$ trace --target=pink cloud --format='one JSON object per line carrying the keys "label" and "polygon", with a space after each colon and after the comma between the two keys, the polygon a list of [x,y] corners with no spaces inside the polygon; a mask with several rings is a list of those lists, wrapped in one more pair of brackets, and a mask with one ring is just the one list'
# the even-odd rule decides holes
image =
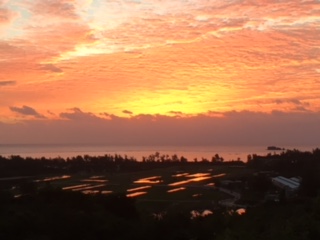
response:
{"label": "pink cloud", "polygon": [[6,23],[10,22],[13,16],[12,12],[9,11],[9,10],[2,8],[0,8],[0,24]]}
{"label": "pink cloud", "polygon": [[60,1],[54,0],[37,0],[33,1],[30,1],[30,9],[32,13],[38,15],[42,15],[52,17],[64,18],[69,19],[75,19],[77,18],[76,9],[74,3],[74,1],[66,0],[58,0]]}
{"label": "pink cloud", "polygon": [[3,7],[1,7],[1,1],[0,3],[0,28],[3,27],[8,26],[18,15],[17,13],[7,8]]}
{"label": "pink cloud", "polygon": [[74,23],[70,22],[68,23],[58,24],[41,28],[29,28],[30,34],[30,38],[32,37],[35,39],[38,46],[36,49],[42,50],[43,49],[50,49],[48,53],[53,55],[57,55],[66,51],[74,49],[75,46],[80,44],[93,42],[95,39],[91,33],[91,30],[87,26],[80,23]]}

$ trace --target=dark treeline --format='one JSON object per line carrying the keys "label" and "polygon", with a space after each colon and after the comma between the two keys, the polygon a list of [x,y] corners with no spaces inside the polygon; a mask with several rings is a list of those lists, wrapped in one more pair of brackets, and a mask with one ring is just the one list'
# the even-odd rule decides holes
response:
{"label": "dark treeline", "polygon": [[320,187],[320,149],[316,148],[310,152],[309,151],[289,150],[284,151],[278,154],[270,154],[266,156],[261,156],[253,155],[248,156],[247,166],[258,170],[267,171],[271,171],[275,172],[279,175],[282,175],[288,177],[301,177],[302,181],[301,183],[300,190],[303,191],[304,195],[313,196],[313,197],[318,195]]}
{"label": "dark treeline", "polygon": [[[138,161],[135,158],[116,154],[114,155],[93,156],[87,155],[80,155],[70,158],[65,159],[60,157],[52,158],[44,158],[46,157],[36,158],[28,157],[24,158],[18,155],[14,155],[7,157],[0,156],[0,177],[24,176],[28,176],[50,174],[72,174],[82,172],[110,173],[114,172],[139,171],[156,168],[191,164],[195,163],[197,164],[208,163],[221,164],[224,160],[217,154],[209,160],[204,158],[200,160],[195,159],[191,162],[183,156],[179,157],[175,154],[171,156],[167,155],[162,155],[157,152],[147,157],[143,157],[142,161]],[[232,162],[225,162],[225,164],[238,164],[243,165],[244,163],[240,161],[234,161]]]}
{"label": "dark treeline", "polygon": [[239,159],[234,161],[226,161],[216,153],[211,159],[194,159],[190,160],[182,156],[161,154],[157,152],[147,157],[143,157],[142,161],[138,161],[136,158],[116,154],[99,156],[81,155],[65,159],[60,157],[52,158],[40,157],[42,158],[23,157],[16,155],[5,157],[0,155],[0,177],[5,177],[34,175],[56,173],[76,173],[81,171],[92,172],[114,172],[119,171],[123,172],[130,171],[136,171],[164,167],[192,164],[198,164],[239,165],[245,166],[256,169],[267,171],[275,171],[282,175],[289,176],[301,176],[311,174],[318,171],[320,166],[320,149],[317,148],[311,151],[287,150],[280,153],[269,154],[265,156],[261,156],[254,154],[248,156],[246,164]]}
{"label": "dark treeline", "polygon": [[80,240],[103,239],[124,240],[128,239],[139,240],[149,239],[162,240],[189,240],[193,239],[200,240],[254,240],[258,239],[267,240],[307,240],[320,239],[320,197],[312,198],[307,201],[301,202],[279,203],[281,204],[268,203],[247,209],[246,215],[239,215],[232,210],[222,209],[216,209],[213,214],[203,217],[191,218],[190,212],[182,210],[174,206],[169,208],[156,217],[152,214],[141,214],[136,208],[135,200],[120,194],[104,195],[86,195],[76,192],[46,188],[36,193],[23,196],[19,198],[14,198],[1,191],[0,198],[0,238],[8,240],[53,240],[57,239],[64,240],[75,239]]}
{"label": "dark treeline", "polygon": [[320,161],[320,149],[317,148],[311,151],[300,151],[296,149],[291,150],[287,150],[280,153],[269,154],[265,156],[259,156],[254,154],[249,156],[248,154],[247,165],[251,167],[263,170],[269,170],[278,171],[278,172],[286,175],[289,174],[296,174],[294,175],[300,174],[303,169],[310,166],[315,166],[319,165]]}

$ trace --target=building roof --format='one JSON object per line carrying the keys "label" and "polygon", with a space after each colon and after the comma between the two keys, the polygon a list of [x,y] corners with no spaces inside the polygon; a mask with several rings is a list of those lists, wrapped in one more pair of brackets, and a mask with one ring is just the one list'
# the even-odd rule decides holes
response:
{"label": "building roof", "polygon": [[279,186],[285,188],[283,187],[287,187],[294,190],[298,189],[300,185],[300,183],[294,180],[280,176],[277,177],[273,178],[272,177],[272,181]]}

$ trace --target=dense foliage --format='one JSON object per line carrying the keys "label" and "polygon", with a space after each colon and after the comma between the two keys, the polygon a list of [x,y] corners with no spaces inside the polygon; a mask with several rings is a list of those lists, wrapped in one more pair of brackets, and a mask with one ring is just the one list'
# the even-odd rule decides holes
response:
{"label": "dense foliage", "polygon": [[[37,189],[29,182],[19,183],[23,195],[17,198],[13,196],[11,191],[1,181],[0,202],[0,239],[53,240],[76,239],[80,240],[103,239],[160,239],[231,240],[241,239],[246,240],[288,239],[293,240],[320,239],[320,197],[319,193],[320,185],[320,150],[316,149],[311,152],[301,152],[297,150],[289,150],[266,156],[250,156],[245,166],[254,169],[258,172],[272,172],[289,177],[300,176],[302,180],[299,192],[295,198],[287,200],[282,198],[280,202],[264,202],[248,208],[245,215],[238,215],[234,210],[223,208],[215,209],[213,214],[201,217],[191,218],[190,211],[185,211],[177,207],[170,208],[156,216],[149,212],[137,211],[135,200],[122,194],[113,194],[105,196],[101,194],[85,195],[79,192],[63,191],[48,185],[41,189]],[[163,158],[156,156],[141,162],[119,156],[105,156],[101,157],[79,156],[72,159],[25,159],[18,156],[13,156],[8,158],[0,157],[0,172],[2,177],[23,176],[52,173],[66,173],[82,171],[132,171],[179,164],[203,164],[200,162],[189,162],[179,158]],[[263,193],[269,189],[269,182],[261,175],[246,177],[247,186],[250,190]],[[219,161],[202,161],[211,164],[231,164]],[[233,163],[243,166],[242,161]]]}
{"label": "dense foliage", "polygon": [[320,199],[316,198],[305,202],[298,202],[287,204],[265,204],[248,210],[246,214],[240,215],[222,210],[216,210],[214,214],[203,217],[191,218],[190,212],[185,212],[172,208],[163,214],[161,218],[155,218],[152,214],[145,215],[139,214],[135,207],[134,200],[118,194],[108,196],[96,195],[92,196],[74,192],[70,192],[51,189],[45,189],[36,194],[29,195],[16,199],[14,199],[2,192],[0,211],[0,238],[8,240],[13,239],[27,239],[31,240],[40,239],[77,239],[82,240],[91,239],[196,239],[272,239],[291,240],[320,239]]}

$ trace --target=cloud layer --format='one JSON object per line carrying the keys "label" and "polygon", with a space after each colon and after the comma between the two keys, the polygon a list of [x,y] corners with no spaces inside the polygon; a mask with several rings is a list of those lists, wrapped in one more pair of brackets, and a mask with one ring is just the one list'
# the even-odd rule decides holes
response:
{"label": "cloud layer", "polygon": [[[192,145],[254,145],[265,146],[269,145],[292,146],[317,146],[320,140],[320,130],[319,125],[320,113],[308,113],[304,112],[296,113],[274,112],[270,113],[248,112],[250,111],[217,113],[213,116],[201,115],[187,117],[156,115],[140,115],[128,118],[105,114],[97,116],[92,113],[82,111],[76,107],[60,114],[61,118],[56,120],[44,119],[35,119],[13,124],[0,122],[0,144],[15,143],[69,144],[67,143],[84,144],[129,145],[156,145],[160,146],[177,145],[187,146]],[[25,115],[39,115],[33,110],[25,106],[13,110]]]}
{"label": "cloud layer", "polygon": [[[86,112],[92,112],[92,121],[103,112],[108,119],[114,116],[132,118],[148,115],[177,117],[181,120],[186,117],[204,115],[218,115],[234,112],[255,112],[263,114],[272,114],[279,112],[294,114],[312,114],[320,112],[320,3],[316,0],[251,1],[247,0],[148,0],[142,1],[128,0],[98,1],[84,0],[0,0],[0,121],[10,123],[43,116],[52,120],[77,118],[81,120]],[[64,113],[65,109],[73,109],[72,115],[69,111]],[[78,105],[82,110],[73,108]]]}

